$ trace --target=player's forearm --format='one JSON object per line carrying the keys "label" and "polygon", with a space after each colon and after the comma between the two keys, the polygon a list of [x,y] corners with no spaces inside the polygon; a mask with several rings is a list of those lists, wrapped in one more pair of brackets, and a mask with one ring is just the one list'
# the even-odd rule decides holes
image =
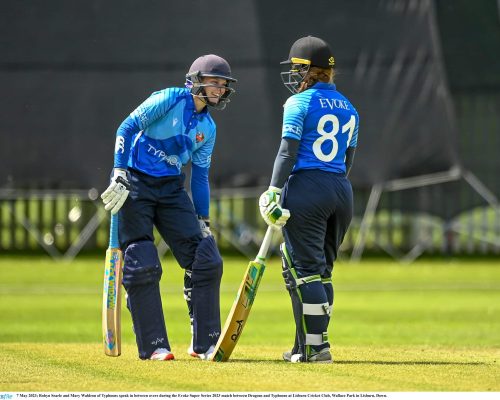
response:
{"label": "player's forearm", "polygon": [[300,141],[288,138],[283,138],[281,142],[280,146],[274,165],[270,186],[281,188],[283,187],[291,172],[296,162],[299,145]]}
{"label": "player's forearm", "polygon": [[348,147],[346,151],[345,161],[346,169],[346,176],[348,176],[353,164],[354,157],[356,148],[354,147]]}
{"label": "player's forearm", "polygon": [[115,150],[114,157],[114,167],[126,169],[127,168],[131,145],[132,139],[135,134],[141,130],[133,118],[129,116],[122,123],[119,127],[116,134]]}
{"label": "player's forearm", "polygon": [[205,219],[209,219],[210,193],[209,183],[208,178],[208,174],[209,168],[200,167],[195,164],[192,164],[191,179],[191,190],[192,194],[193,202],[197,215]]}

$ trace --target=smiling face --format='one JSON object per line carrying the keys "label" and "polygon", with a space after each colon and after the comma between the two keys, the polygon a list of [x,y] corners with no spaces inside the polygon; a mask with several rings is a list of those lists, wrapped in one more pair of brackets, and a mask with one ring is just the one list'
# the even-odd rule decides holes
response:
{"label": "smiling face", "polygon": [[226,91],[226,86],[227,82],[225,79],[214,77],[204,77],[202,80],[202,84],[206,85],[204,88],[208,100],[213,104],[217,104]]}
{"label": "smiling face", "polygon": [[206,105],[217,110],[223,110],[230,101],[229,98],[235,91],[230,85],[238,81],[231,76],[231,69],[227,61],[221,57],[213,54],[209,54],[197,58],[190,67],[186,77],[185,87],[190,90],[195,102],[197,111],[200,112]]}
{"label": "smiling face", "polygon": [[[202,87],[202,92],[198,95],[193,95],[195,105],[197,112],[200,112],[205,106],[209,105],[213,107],[217,107],[218,103],[224,98],[226,93],[232,89],[227,87],[227,80],[222,78],[214,77],[203,77],[200,82],[199,86]],[[226,106],[223,103],[222,106]]]}

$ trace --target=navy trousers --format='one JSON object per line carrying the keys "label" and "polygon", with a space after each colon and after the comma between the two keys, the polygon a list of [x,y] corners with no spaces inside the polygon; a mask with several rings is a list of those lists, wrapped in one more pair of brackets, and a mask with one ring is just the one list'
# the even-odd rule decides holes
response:
{"label": "navy trousers", "polygon": [[319,170],[302,170],[290,176],[284,188],[282,206],[290,210],[291,216],[283,229],[283,233],[287,247],[298,275],[302,277],[319,274],[324,278],[330,278],[334,262],[337,258],[339,248],[351,221],[353,212],[353,196],[351,184],[345,176]]}
{"label": "navy trousers", "polygon": [[119,235],[120,245],[125,255],[123,284],[128,294],[127,306],[131,312],[140,359],[148,359],[156,348],[170,348],[162,307],[159,285],[162,273],[162,269],[154,243],[153,228],[155,226],[172,251],[179,264],[185,269],[190,269],[195,259],[196,250],[203,238],[200,229],[194,207],[183,185],[184,176],[176,176],[157,178],[132,170],[127,173],[131,187],[129,196],[120,211]]}
{"label": "navy trousers", "polygon": [[128,175],[131,186],[129,197],[120,211],[119,237],[121,249],[125,250],[130,243],[145,240],[154,241],[153,226],[157,228],[159,233],[168,245],[182,268],[189,268],[194,260],[195,251],[202,237],[197,217],[192,203],[184,187],[184,175],[158,178],[150,176],[134,170],[130,170]]}

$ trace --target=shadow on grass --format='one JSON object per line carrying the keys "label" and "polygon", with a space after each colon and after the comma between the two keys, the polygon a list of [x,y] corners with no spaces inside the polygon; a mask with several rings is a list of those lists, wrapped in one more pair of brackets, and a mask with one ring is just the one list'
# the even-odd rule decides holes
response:
{"label": "shadow on grass", "polygon": [[[346,365],[367,364],[370,365],[416,365],[456,365],[469,366],[488,365],[484,362],[458,362],[436,361],[379,361],[375,360],[371,361],[367,360],[334,360],[332,364],[324,364],[327,365],[339,364]],[[231,359],[228,363],[240,363],[245,364],[250,363],[273,364],[292,364],[281,360],[258,360],[236,359]]]}
{"label": "shadow on grass", "polygon": [[219,364],[232,363],[236,363],[247,364],[251,363],[266,364],[282,364],[286,363],[282,360],[278,360],[260,359],[251,359],[253,360],[245,359],[230,359],[230,360],[222,362],[215,362]]}
{"label": "shadow on grass", "polygon": [[362,364],[385,365],[487,365],[483,362],[458,362],[436,361],[371,361],[365,360],[367,361],[361,360],[352,361],[346,360],[335,360],[334,363],[339,364]]}

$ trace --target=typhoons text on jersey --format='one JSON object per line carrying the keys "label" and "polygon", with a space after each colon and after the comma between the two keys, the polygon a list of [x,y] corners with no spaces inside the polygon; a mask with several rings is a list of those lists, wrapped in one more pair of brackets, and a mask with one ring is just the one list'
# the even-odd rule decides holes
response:
{"label": "typhoons text on jersey", "polygon": [[153,146],[150,144],[148,144],[148,154],[152,154],[156,157],[158,157],[158,161],[164,161],[173,166],[175,166],[179,169],[183,168],[182,167],[182,164],[179,158],[175,155],[168,155],[162,150],[157,149]]}

